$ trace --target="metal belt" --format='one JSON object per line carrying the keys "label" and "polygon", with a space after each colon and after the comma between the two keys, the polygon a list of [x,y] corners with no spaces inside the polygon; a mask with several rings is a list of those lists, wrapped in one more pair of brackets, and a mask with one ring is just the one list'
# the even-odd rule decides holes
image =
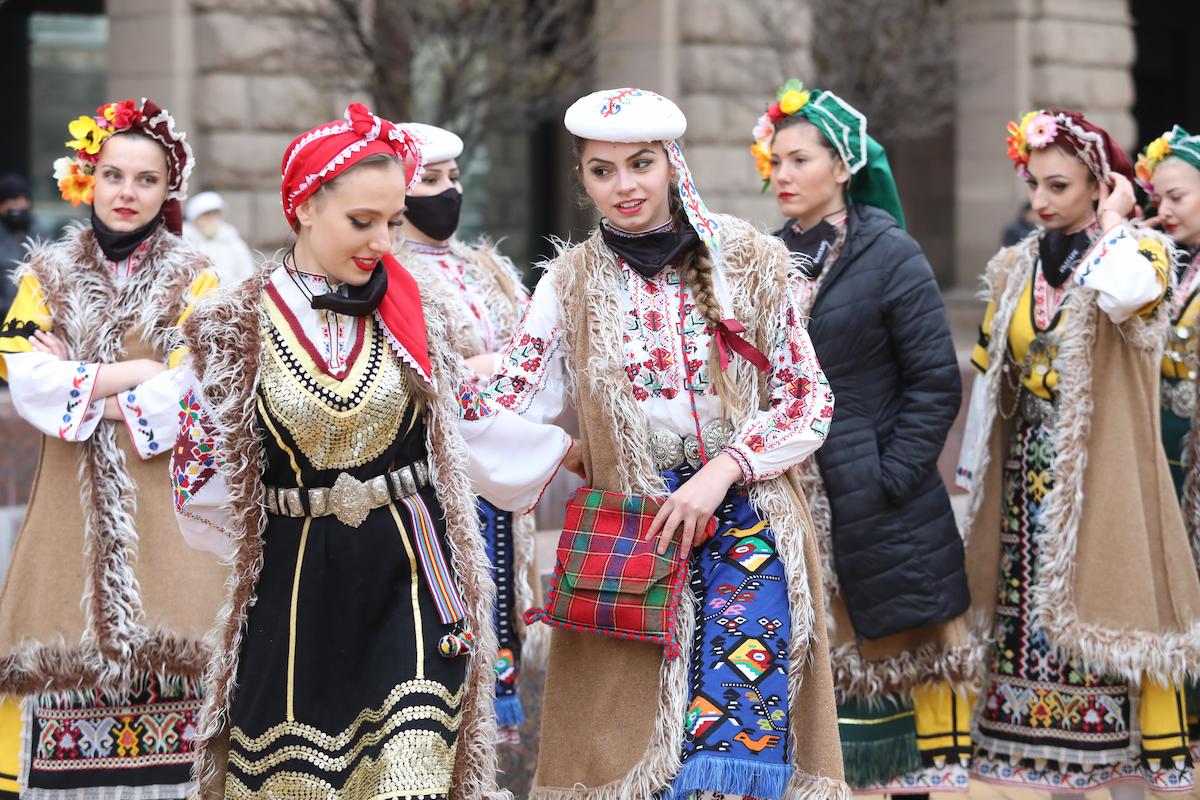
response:
{"label": "metal belt", "polygon": [[265,505],[269,513],[291,517],[319,517],[332,515],[345,524],[354,527],[360,526],[371,510],[385,506],[393,500],[403,500],[430,483],[427,462],[423,460],[362,482],[345,472],[340,473],[333,486],[309,489],[265,487]]}
{"label": "metal belt", "polygon": [[1189,419],[1195,414],[1196,403],[1196,388],[1195,381],[1184,379],[1173,381],[1163,378],[1160,382],[1160,399],[1162,407],[1170,411],[1180,418]]}
{"label": "metal belt", "polygon": [[1023,388],[1020,395],[1019,407],[1022,418],[1029,423],[1052,425],[1057,421],[1058,409],[1055,402],[1042,398]]}
{"label": "metal belt", "polygon": [[683,436],[672,431],[664,429],[656,429],[650,432],[650,443],[651,455],[655,466],[659,471],[677,469],[686,463],[697,470],[703,465],[700,456],[700,444],[703,440],[705,456],[710,459],[727,447],[733,436],[733,429],[722,420],[716,418],[702,426],[699,438],[694,433]]}

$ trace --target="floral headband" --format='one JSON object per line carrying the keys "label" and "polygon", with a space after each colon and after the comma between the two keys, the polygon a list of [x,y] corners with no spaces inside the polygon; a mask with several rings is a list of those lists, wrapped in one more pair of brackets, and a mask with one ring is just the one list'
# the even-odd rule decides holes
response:
{"label": "floral headband", "polygon": [[1153,175],[1162,161],[1169,157],[1180,158],[1195,168],[1200,169],[1200,136],[1192,135],[1176,124],[1172,129],[1150,142],[1138,157],[1135,166],[1135,172],[1138,184],[1153,198],[1156,194],[1152,185]]}
{"label": "floral headband", "polygon": [[95,116],[83,115],[67,124],[72,139],[64,143],[75,151],[75,158],[63,157],[54,161],[54,176],[63,198],[75,206],[92,203],[94,192],[94,171],[104,142],[114,134],[135,130],[161,144],[166,152],[168,171],[168,200],[182,201],[186,196],[188,177],[193,167],[193,154],[184,134],[175,132],[172,115],[151,101],[143,98],[140,107],[131,99],[98,106]]}
{"label": "floral headband", "polygon": [[1103,129],[1087,121],[1081,114],[1053,109],[1044,109],[1027,112],[1019,122],[1012,121],[1007,124],[1007,154],[1019,175],[1026,176],[1028,163],[1033,150],[1040,150],[1056,144],[1070,151],[1084,163],[1098,180],[1108,182],[1112,172],[1119,172],[1132,180],[1133,172],[1127,157]]}
{"label": "floral headband", "polygon": [[788,117],[801,115],[824,135],[850,172],[849,197],[852,202],[876,207],[888,212],[903,228],[905,220],[894,179],[883,147],[867,134],[867,117],[832,91],[806,88],[800,80],[790,79],[776,92],[776,100],[757,121],[752,133],[755,141],[751,148],[765,192],[769,186],[771,178],[771,142],[775,135],[777,123]]}

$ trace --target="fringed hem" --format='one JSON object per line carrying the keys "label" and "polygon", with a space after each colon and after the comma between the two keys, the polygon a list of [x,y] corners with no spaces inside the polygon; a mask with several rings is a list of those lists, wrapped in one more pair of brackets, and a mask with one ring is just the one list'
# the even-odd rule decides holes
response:
{"label": "fringed hem", "polygon": [[693,792],[705,790],[756,798],[756,800],[776,800],[783,798],[794,770],[790,764],[764,764],[748,760],[729,758],[700,752],[688,759],[665,796],[673,800],[684,800]]}
{"label": "fringed hem", "polygon": [[924,765],[914,737],[906,735],[875,742],[852,742],[842,741],[843,762],[846,782],[853,788],[858,789],[886,783],[896,777],[921,770]]}
{"label": "fringed hem", "polygon": [[851,800],[853,794],[848,784],[843,781],[826,777],[815,777],[798,772],[794,772],[787,787],[785,797],[789,800]]}
{"label": "fringed hem", "polygon": [[495,704],[496,718],[498,726],[509,728],[520,728],[525,725],[526,719],[519,695],[496,697]]}

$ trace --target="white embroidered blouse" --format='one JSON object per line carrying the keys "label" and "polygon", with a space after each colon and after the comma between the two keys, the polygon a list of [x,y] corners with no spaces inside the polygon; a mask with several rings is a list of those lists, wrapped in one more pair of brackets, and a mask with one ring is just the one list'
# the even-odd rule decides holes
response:
{"label": "white embroidered blouse", "polygon": [[[709,373],[708,358],[711,336],[681,273],[672,265],[648,280],[620,260],[622,279],[620,288],[624,322],[625,373],[653,428],[665,429],[682,436],[695,435],[701,426],[722,416],[722,407]],[[828,431],[833,412],[833,395],[814,352],[791,292],[774,312],[780,316],[779,336],[767,356],[770,362],[769,405],[737,430],[725,451],[738,462],[746,482],[776,477],[820,447]],[[503,352],[497,374],[482,396],[464,404],[466,419],[484,419],[497,406],[515,411],[530,421],[551,422],[563,414],[571,394],[567,384],[568,344],[562,328],[562,305],[553,283],[544,280],[537,288],[515,336]],[[718,271],[714,271],[714,289],[724,309],[731,306],[728,290]],[[540,457],[536,452],[522,446],[523,459]]]}

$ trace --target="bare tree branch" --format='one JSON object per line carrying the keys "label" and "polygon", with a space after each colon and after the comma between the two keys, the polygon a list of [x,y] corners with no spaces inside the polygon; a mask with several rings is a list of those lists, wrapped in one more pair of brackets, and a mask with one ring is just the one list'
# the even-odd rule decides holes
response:
{"label": "bare tree branch", "polygon": [[279,0],[307,6],[297,18],[323,45],[322,57],[332,65],[329,75],[358,77],[372,96],[378,113],[393,119],[416,119],[456,130],[470,149],[488,129],[525,130],[578,94],[594,63],[597,51],[591,29],[593,0],[325,0],[314,13],[311,0]]}
{"label": "bare tree branch", "polygon": [[[885,142],[922,139],[952,120],[956,93],[954,11],[948,0],[754,0],[763,28],[766,45],[775,55],[782,77],[801,77],[808,84],[836,92],[867,115],[873,134]],[[812,75],[800,75],[797,49],[787,33],[807,9],[811,14],[811,37]]]}

